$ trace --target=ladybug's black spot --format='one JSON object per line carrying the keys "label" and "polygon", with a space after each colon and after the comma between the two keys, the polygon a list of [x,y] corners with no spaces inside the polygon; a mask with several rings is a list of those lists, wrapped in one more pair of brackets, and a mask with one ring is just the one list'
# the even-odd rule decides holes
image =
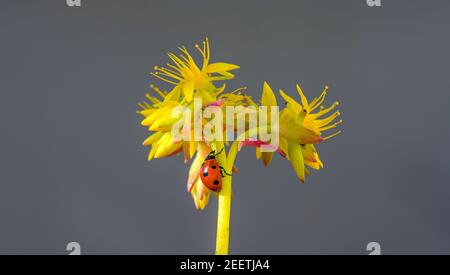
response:
{"label": "ladybug's black spot", "polygon": [[216,185],[220,184],[219,183],[219,180],[214,180],[213,184]]}
{"label": "ladybug's black spot", "polygon": [[208,175],[208,171],[204,171],[203,174],[204,177],[207,177]]}
{"label": "ladybug's black spot", "polygon": [[216,169],[217,168],[214,164],[212,167],[212,169]]}

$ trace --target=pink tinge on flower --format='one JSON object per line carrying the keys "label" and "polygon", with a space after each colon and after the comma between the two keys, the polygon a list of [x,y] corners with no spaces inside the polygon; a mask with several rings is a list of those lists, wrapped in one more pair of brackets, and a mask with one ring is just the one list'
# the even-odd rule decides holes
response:
{"label": "pink tinge on flower", "polygon": [[321,136],[319,136],[319,138],[318,136],[316,140],[315,138],[315,142],[312,144],[315,144],[323,142],[325,139]]}
{"label": "pink tinge on flower", "polygon": [[201,167],[204,161],[204,160],[211,150],[211,148],[210,147],[205,145],[205,144],[200,143],[197,148],[197,152],[190,167],[189,172],[187,184],[187,190],[190,194],[192,192],[195,185],[199,180],[199,175]]}
{"label": "pink tinge on flower", "polygon": [[317,160],[314,155],[307,154],[303,154],[304,159],[311,162],[316,163],[317,161]]}
{"label": "pink tinge on flower", "polygon": [[243,146],[258,147],[265,146],[270,148],[278,153],[283,157],[286,157],[286,153],[281,150],[280,148],[268,143],[261,140],[255,139],[249,139],[247,140],[246,140],[239,142],[239,149],[240,151]]}
{"label": "pink tinge on flower", "polygon": [[190,126],[188,123],[184,123],[182,129],[182,134],[185,135],[189,135],[191,131]]}
{"label": "pink tinge on flower", "polygon": [[218,100],[207,104],[206,103],[204,107],[206,107],[204,108],[212,106],[221,107],[225,102],[225,100],[224,99],[220,99]]}

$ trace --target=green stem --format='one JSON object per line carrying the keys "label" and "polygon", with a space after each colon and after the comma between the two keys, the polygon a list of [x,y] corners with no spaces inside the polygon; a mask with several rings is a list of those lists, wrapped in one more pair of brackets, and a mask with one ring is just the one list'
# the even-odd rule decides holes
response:
{"label": "green stem", "polygon": [[[227,176],[223,178],[222,189],[218,196],[218,217],[217,224],[216,247],[216,255],[228,255],[229,247],[229,236],[231,208],[232,190],[232,176]],[[217,158],[219,162],[225,169],[227,171],[231,172],[233,167],[234,161],[236,157],[237,151],[237,143],[234,141],[231,147],[227,156],[224,154],[219,154]],[[216,145],[218,152],[224,147],[223,142],[217,142]]]}

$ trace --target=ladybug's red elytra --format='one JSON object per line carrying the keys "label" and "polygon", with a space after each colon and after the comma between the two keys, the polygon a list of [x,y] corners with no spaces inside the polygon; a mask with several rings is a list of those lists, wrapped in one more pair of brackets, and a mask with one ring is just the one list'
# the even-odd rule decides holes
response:
{"label": "ladybug's red elytra", "polygon": [[216,154],[214,150],[209,153],[202,165],[200,171],[200,175],[202,183],[210,190],[216,192],[220,192],[222,188],[222,177],[225,177],[226,175],[231,176],[229,173],[227,173],[223,167],[219,165],[218,161],[216,160],[216,156],[223,152],[223,147],[220,152]]}

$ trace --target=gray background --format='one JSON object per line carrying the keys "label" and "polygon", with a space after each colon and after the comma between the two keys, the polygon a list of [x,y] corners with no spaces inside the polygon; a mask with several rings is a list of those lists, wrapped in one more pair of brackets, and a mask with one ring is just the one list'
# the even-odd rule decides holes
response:
{"label": "gray background", "polygon": [[68,8],[64,0],[42,1],[0,1],[0,253],[66,254],[65,247],[69,241],[80,241],[83,254],[113,253],[128,254],[207,254],[214,253],[217,201],[213,198],[204,213],[196,211],[185,186],[187,168],[180,157],[146,162],[147,150],[140,145],[147,134],[134,110],[153,80],[148,74],[152,67],[166,63],[165,53],[183,44],[190,48],[207,35],[211,41],[213,60],[241,64],[236,81],[229,82],[229,88],[246,85],[250,94],[259,98],[263,79],[294,96],[296,80],[310,98],[319,95],[324,84],[330,85],[329,104],[339,98],[344,121],[344,134],[318,147],[326,168],[312,174],[304,185],[299,184],[289,163],[277,156],[269,168],[254,160],[254,150],[243,150],[236,161],[242,173],[234,177],[234,196],[232,212],[230,252],[236,254],[364,254],[367,242],[379,241],[385,254],[450,253],[450,236],[449,107],[449,1],[383,1],[382,8],[369,8],[364,0],[326,1],[118,1],[84,0],[82,8]]}

